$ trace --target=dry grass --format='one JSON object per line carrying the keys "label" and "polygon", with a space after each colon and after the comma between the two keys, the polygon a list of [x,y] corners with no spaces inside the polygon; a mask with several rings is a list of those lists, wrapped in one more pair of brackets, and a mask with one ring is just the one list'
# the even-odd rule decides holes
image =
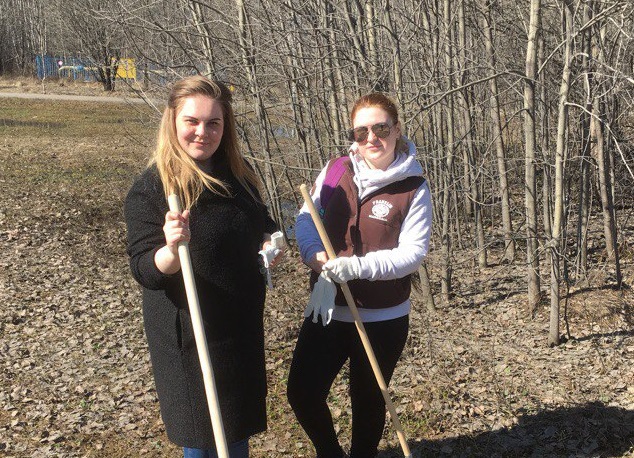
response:
{"label": "dry grass", "polygon": [[[144,166],[156,129],[152,112],[120,105],[0,99],[0,189],[5,200],[0,210],[0,300],[0,440],[0,454],[10,457],[36,456],[95,457],[178,456],[179,450],[167,441],[160,420],[142,326],[139,291],[128,273],[121,203],[133,178]],[[465,262],[456,270],[456,294],[452,305],[428,316],[415,301],[409,341],[390,387],[415,456],[634,456],[634,346],[631,308],[634,298],[631,289],[612,290],[609,267],[596,264],[587,285],[571,292],[567,307],[572,338],[557,348],[547,348],[547,305],[532,320],[524,310],[524,271],[521,265],[499,265],[478,271]],[[286,377],[307,294],[305,272],[294,252],[275,274],[276,289],[268,295],[266,323],[270,430],[252,439],[252,457],[313,457],[311,445],[295,421],[285,399]],[[330,400],[343,443],[349,442],[350,409],[344,372],[337,380]],[[399,456],[399,446],[389,424],[382,443],[381,458]],[[433,253],[429,261],[433,281],[437,287],[437,261]],[[624,266],[625,284],[634,282],[634,270],[630,264]]]}

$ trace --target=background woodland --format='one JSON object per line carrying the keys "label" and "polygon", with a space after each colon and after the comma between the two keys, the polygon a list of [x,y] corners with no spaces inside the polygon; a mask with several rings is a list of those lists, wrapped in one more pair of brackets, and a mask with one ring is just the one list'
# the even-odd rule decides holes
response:
{"label": "background woodland", "polygon": [[[629,0],[495,0],[298,1],[98,0],[74,1],[4,0],[0,2],[0,73],[31,74],[35,55],[69,55],[86,57],[98,63],[98,78],[108,92],[128,84],[151,101],[163,97],[170,81],[196,71],[234,86],[240,133],[246,153],[261,175],[273,214],[292,235],[292,211],[299,203],[297,184],[310,181],[328,158],[345,151],[350,105],[361,93],[384,90],[399,103],[405,134],[415,142],[434,194],[434,250],[440,254],[434,270],[441,287],[432,294],[427,266],[420,269],[421,284],[431,310],[437,301],[449,306],[455,293],[453,272],[458,261],[482,268],[499,263],[518,263],[526,267],[526,312],[534,315],[542,299],[550,300],[549,344],[559,344],[562,289],[584,281],[591,269],[607,270],[610,285],[622,287],[621,262],[631,253],[622,227],[631,216],[631,190],[633,182],[634,6]],[[134,58],[141,83],[115,79],[118,58]]]}

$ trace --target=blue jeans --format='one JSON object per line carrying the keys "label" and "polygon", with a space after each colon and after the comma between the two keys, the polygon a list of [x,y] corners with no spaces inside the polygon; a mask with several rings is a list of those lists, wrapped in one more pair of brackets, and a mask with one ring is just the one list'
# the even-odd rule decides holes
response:
{"label": "blue jeans", "polygon": [[[228,444],[228,451],[231,458],[249,458],[249,439],[245,439],[236,443]],[[184,458],[218,458],[215,448],[213,449],[200,449],[184,447]]]}

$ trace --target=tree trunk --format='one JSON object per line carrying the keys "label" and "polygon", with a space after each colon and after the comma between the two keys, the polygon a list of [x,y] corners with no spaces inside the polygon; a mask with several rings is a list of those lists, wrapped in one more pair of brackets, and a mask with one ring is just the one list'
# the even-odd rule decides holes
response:
{"label": "tree trunk", "polygon": [[535,90],[537,71],[537,41],[540,31],[539,26],[540,22],[541,0],[530,0],[530,13],[529,28],[526,58],[526,66],[524,90],[524,127],[525,149],[525,200],[527,243],[528,297],[528,306],[530,313],[534,315],[540,302],[540,290],[537,217],[537,191],[535,170],[536,152],[536,123],[535,100]]}
{"label": "tree trunk", "polygon": [[603,215],[603,220],[605,243],[606,258],[610,260],[614,260],[617,276],[617,282],[620,286],[621,280],[618,247],[617,242],[616,215],[613,200],[612,187],[610,177],[609,163],[606,152],[605,145],[605,136],[603,124],[605,122],[603,114],[603,104],[600,96],[595,96],[593,104],[593,116],[591,122],[591,132],[592,138],[593,154],[598,166],[599,186]]}
{"label": "tree trunk", "polygon": [[558,105],[557,144],[556,142],[554,207],[553,215],[552,234],[549,246],[551,265],[550,303],[550,322],[548,343],[552,346],[559,345],[560,278],[560,262],[562,246],[561,241],[561,235],[564,199],[564,165],[566,161],[567,149],[568,117],[568,98],[570,83],[573,37],[573,9],[572,0],[564,0],[563,20],[565,40],[563,66]]}
{"label": "tree trunk", "polygon": [[206,76],[211,79],[216,79],[215,64],[215,59],[213,49],[212,34],[208,24],[205,20],[201,7],[201,3],[197,0],[189,0],[188,5],[191,11],[195,27],[199,34],[203,53],[205,57],[204,63]]}
{"label": "tree trunk", "polygon": [[[577,235],[577,253],[576,280],[587,278],[588,247],[587,239],[589,218],[590,186],[591,155],[590,114],[592,110],[592,100],[593,76],[590,66],[592,28],[586,28],[583,33],[583,44],[582,69],[585,79],[585,88],[586,94],[585,109],[581,114],[582,146],[581,145],[578,208]],[[587,3],[584,8],[584,16],[583,23],[588,25],[593,15],[591,4]]]}
{"label": "tree trunk", "polygon": [[[595,79],[597,87],[594,93],[593,112],[590,129],[592,138],[593,154],[598,166],[599,180],[599,188],[603,213],[604,233],[606,248],[606,258],[614,261],[616,281],[619,288],[622,280],[618,247],[616,220],[616,211],[614,205],[614,198],[612,180],[613,173],[610,160],[607,153],[604,126],[606,122],[605,109],[605,104],[602,93],[602,82],[599,76]],[[602,48],[605,37],[604,23],[596,24],[593,50],[592,54],[595,61],[599,63],[605,63],[605,56]]]}
{"label": "tree trunk", "polygon": [[327,75],[329,99],[330,120],[332,128],[333,141],[334,145],[340,145],[343,139],[342,133],[343,133],[341,117],[340,119],[342,109],[339,94],[343,95],[343,91],[338,89],[335,75],[336,71],[335,67],[337,64],[336,60],[331,57],[336,55],[335,46],[336,41],[335,39],[334,26],[332,22],[333,9],[329,0],[324,0],[324,16],[323,14],[325,29],[327,32],[327,52],[325,58],[325,74]]}
{"label": "tree trunk", "polygon": [[374,4],[374,0],[366,0],[365,5],[367,29],[366,31],[367,35],[368,50],[370,69],[369,67],[370,75],[370,82],[372,90],[377,91],[383,89],[381,82],[379,80],[380,68],[378,64],[378,56],[379,56],[376,32],[376,21]]}
{"label": "tree trunk", "polygon": [[418,270],[420,285],[416,289],[417,294],[418,292],[418,297],[424,304],[427,310],[430,314],[435,312],[436,308],[432,289],[428,271],[425,260]]}
{"label": "tree trunk", "polygon": [[[505,245],[505,249],[503,259],[513,263],[515,257],[515,242],[513,236],[513,231],[510,207],[510,201],[509,188],[507,174],[506,153],[503,140],[502,125],[500,113],[499,95],[497,79],[492,77],[489,81],[489,91],[490,115],[492,123],[493,134],[493,138],[496,154],[501,200],[501,209],[502,223]],[[490,67],[489,74],[491,76],[495,74],[495,70],[497,66],[494,52],[493,29],[490,7],[490,0],[482,0],[483,7],[484,11],[482,29],[484,33],[486,57]]]}
{"label": "tree trunk", "polygon": [[[463,131],[462,135],[464,144],[466,172],[469,179],[465,180],[465,185],[469,186],[465,190],[466,200],[465,211],[473,215],[473,228],[475,236],[478,266],[485,269],[488,265],[486,243],[482,217],[482,199],[479,180],[480,170],[476,163],[478,154],[475,144],[475,127],[473,122],[472,91],[471,87],[465,87],[460,93],[459,99],[463,123]],[[465,23],[464,2],[460,2],[458,9],[458,32],[459,86],[466,86],[469,76],[467,69],[468,65],[467,46],[467,35]]]}
{"label": "tree trunk", "polygon": [[[445,305],[449,304],[452,278],[452,259],[451,215],[453,180],[453,171],[454,149],[455,140],[454,135],[454,112],[453,95],[449,94],[446,98],[445,107],[445,111],[447,127],[446,158],[446,164],[443,183],[444,185],[442,205],[442,257],[443,261],[441,283],[441,293],[443,302]],[[451,44],[450,22],[451,18],[450,11],[450,0],[443,0],[444,11],[443,18],[443,28],[445,43],[445,60],[444,60],[446,76],[445,75],[446,89],[449,92],[453,86],[451,73],[452,63],[451,57],[452,53]]]}
{"label": "tree trunk", "polygon": [[[394,91],[396,95],[396,102],[404,119],[404,93],[401,58],[401,43],[398,30],[394,27],[396,23],[392,17],[392,9],[389,0],[385,2],[386,20],[385,27],[389,34],[391,41],[393,53],[394,53],[393,58]],[[403,132],[406,133],[407,126],[403,126]]]}

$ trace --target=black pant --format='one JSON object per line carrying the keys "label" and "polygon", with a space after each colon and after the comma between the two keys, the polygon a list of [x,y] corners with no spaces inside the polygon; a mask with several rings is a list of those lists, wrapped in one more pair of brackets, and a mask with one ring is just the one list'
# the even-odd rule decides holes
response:
{"label": "black pant", "polygon": [[[314,324],[310,316],[303,322],[294,353],[288,381],[288,398],[298,420],[315,447],[319,458],[337,458],[342,456],[343,451],[338,441],[326,400],[333,382],[346,360],[350,358],[350,391],[352,411],[352,441],[350,458],[374,458],[384,428],[386,413],[384,400],[354,323],[333,321],[325,327],[319,322]],[[409,316],[391,320],[364,324],[365,328],[386,383],[390,380],[397,362],[404,348],[409,328]]]}

